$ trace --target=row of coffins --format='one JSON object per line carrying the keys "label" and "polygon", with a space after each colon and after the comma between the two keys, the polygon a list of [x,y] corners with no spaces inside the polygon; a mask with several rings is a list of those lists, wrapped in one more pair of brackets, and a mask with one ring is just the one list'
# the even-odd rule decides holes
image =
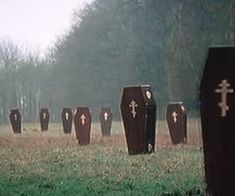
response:
{"label": "row of coffins", "polygon": [[[141,85],[143,86],[129,87],[124,88],[122,98],[121,105],[121,109],[125,131],[126,138],[128,147],[128,154],[135,154],[150,153],[154,151],[155,147],[155,136],[156,114],[156,105],[152,91],[150,85]],[[166,117],[172,143],[175,144],[186,143],[187,139],[187,120],[186,111],[184,106],[182,102],[175,103],[170,103],[167,107]]]}
{"label": "row of coffins", "polygon": [[[140,86],[136,87],[132,87],[124,88],[124,92],[123,99],[128,102],[128,94],[133,94],[131,100],[128,106],[126,108],[124,101],[121,107],[123,107],[123,119],[126,132],[127,144],[128,144],[129,154],[136,154],[146,152],[146,149],[150,152],[154,150],[156,111],[156,105],[151,91],[150,86]],[[79,145],[84,143],[89,144],[90,139],[91,117],[88,107],[78,107],[74,116],[71,108],[63,108],[61,115],[64,134],[70,134],[72,129],[72,123],[74,117],[74,125],[77,138],[79,138]],[[187,138],[186,127],[186,113],[182,101],[178,103],[172,103],[167,106],[166,120],[167,118],[172,144],[186,143]],[[111,134],[112,116],[111,108],[101,108],[100,117],[102,136],[108,136]],[[14,133],[21,133],[21,116],[18,109],[12,109],[9,116],[12,127]],[[47,131],[48,129],[50,116],[48,108],[42,108],[39,114],[41,131]],[[143,91],[146,91],[146,100],[142,100],[140,96]],[[147,106],[146,109],[140,109],[144,106]],[[147,145],[147,148],[142,147]],[[145,119],[146,115],[149,117]]]}
{"label": "row of coffins", "polygon": [[[16,133],[20,133],[22,132],[21,125],[21,115],[18,109],[11,109],[9,116],[9,117],[13,132]],[[50,117],[48,109],[44,108],[42,109],[41,109],[39,114],[41,130],[44,131],[48,130],[49,118]]]}
{"label": "row of coffins", "polygon": [[[235,143],[233,140],[235,137],[235,99],[234,95],[235,81],[235,46],[228,47],[211,47],[209,50],[204,70],[200,87],[201,114],[202,130],[203,148],[207,189],[207,195],[216,196],[235,195],[235,155]],[[128,87],[124,88],[121,104],[121,109],[129,154],[149,153],[154,151],[155,139],[156,106],[150,86],[139,86],[137,87]],[[185,143],[187,139],[186,132],[186,115],[184,106],[181,104],[173,104],[167,108],[167,119],[171,137],[173,143]],[[173,130],[182,130],[177,132]],[[81,115],[81,120],[84,119]],[[178,115],[182,113],[182,116]],[[18,118],[14,116],[13,118]],[[183,123],[177,124],[179,122]]]}
{"label": "row of coffins", "polygon": [[[235,142],[233,141],[235,137],[235,80],[235,46],[227,46],[225,47],[211,47],[208,53],[200,87],[200,98],[201,104],[200,108],[201,114],[202,130],[203,148],[205,168],[205,174],[207,186],[207,195],[214,196],[235,195]],[[121,107],[128,146],[128,150],[130,154],[146,153],[154,151],[154,144],[156,109],[155,103],[149,86],[144,86],[133,88],[124,88]],[[185,108],[181,105],[177,104],[169,106],[167,118],[171,136],[173,143],[186,142],[186,132],[177,132],[171,131],[173,127],[177,127],[176,129],[186,130],[184,123],[176,124],[179,118],[186,123],[186,115],[181,116],[175,111],[182,110],[184,115]]]}
{"label": "row of coffins", "polygon": [[[205,174],[207,186],[207,195],[214,196],[235,195],[235,142],[233,141],[235,137],[235,61],[235,46],[227,46],[225,47],[211,47],[209,50],[204,70],[200,87],[200,98],[201,104],[200,108],[201,114],[202,130],[203,148],[205,168]],[[156,106],[149,86],[142,86],[133,88],[129,87],[124,89],[123,94],[121,108],[128,146],[128,150],[130,154],[135,154],[153,152],[155,143],[154,141],[155,129]],[[187,139],[186,132],[186,115],[184,106],[181,104],[173,104],[168,106],[167,113],[167,119],[171,137],[173,143],[185,143]],[[180,120],[182,123],[177,124]]]}
{"label": "row of coffins", "polygon": [[[73,114],[73,113],[71,108],[63,108],[61,115],[63,130],[65,134],[70,134],[72,130],[72,123],[73,119],[74,118],[74,125],[76,133],[76,136],[78,140],[80,145],[90,144],[90,139],[91,119],[91,115],[88,107],[78,107],[76,110],[75,115],[73,118]],[[112,116],[111,109],[109,108],[101,108],[100,117],[102,135],[105,136],[109,136],[111,133]],[[21,133],[21,117],[20,113],[18,109],[12,109],[9,116],[12,127],[14,133]],[[48,129],[49,122],[50,116],[49,112],[47,108],[42,108],[40,111],[39,115],[40,121],[41,131],[47,131]]]}

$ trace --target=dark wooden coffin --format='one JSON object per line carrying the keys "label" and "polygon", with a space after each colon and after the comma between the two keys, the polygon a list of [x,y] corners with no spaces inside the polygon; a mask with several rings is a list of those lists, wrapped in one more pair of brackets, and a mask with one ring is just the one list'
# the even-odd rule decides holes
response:
{"label": "dark wooden coffin", "polygon": [[139,86],[127,87],[123,89],[121,104],[121,111],[125,130],[125,134],[128,148],[128,153],[133,154],[150,153],[154,151],[155,147],[155,136],[156,114],[156,106],[152,91],[149,85]]}
{"label": "dark wooden coffin", "polygon": [[103,107],[101,109],[100,115],[101,131],[103,136],[110,136],[111,134],[112,119],[112,115],[111,108]]}
{"label": "dark wooden coffin", "polygon": [[21,115],[18,109],[11,109],[9,116],[10,121],[12,128],[13,132],[16,133],[20,133],[22,132],[21,127]]}
{"label": "dark wooden coffin", "polygon": [[72,109],[70,108],[63,108],[61,115],[62,122],[63,128],[64,133],[66,134],[70,134],[72,130],[72,122],[73,118]]}
{"label": "dark wooden coffin", "polygon": [[182,102],[175,102],[177,103],[172,103],[168,104],[167,108],[166,117],[169,130],[172,143],[173,144],[175,144],[186,143],[187,139],[187,117],[185,108]]}
{"label": "dark wooden coffin", "polygon": [[76,111],[75,117],[74,118],[74,122],[76,134],[76,137],[78,140],[79,145],[86,145],[90,144],[90,140],[91,126],[91,115],[88,107],[78,107]]}
{"label": "dark wooden coffin", "polygon": [[210,47],[204,70],[200,88],[201,112],[202,130],[204,157],[207,188],[208,195],[218,196],[231,195],[235,195],[235,141],[234,143],[235,135],[235,47]]}
{"label": "dark wooden coffin", "polygon": [[42,131],[46,131],[48,130],[49,120],[50,116],[48,108],[42,108],[40,111],[39,115],[40,119],[41,132]]}

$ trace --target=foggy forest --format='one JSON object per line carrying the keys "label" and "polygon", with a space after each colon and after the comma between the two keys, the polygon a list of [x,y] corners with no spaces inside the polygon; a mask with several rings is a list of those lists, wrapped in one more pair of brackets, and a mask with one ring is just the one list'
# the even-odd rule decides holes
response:
{"label": "foggy forest", "polygon": [[120,100],[123,87],[131,85],[151,84],[157,104],[158,118],[164,117],[166,105],[170,102],[183,101],[186,106],[189,115],[197,115],[199,106],[198,95],[199,86],[207,52],[210,46],[235,44],[235,2],[230,0],[167,0],[163,1],[159,0],[96,0],[82,10],[75,10],[73,14],[72,27],[66,34],[57,38],[56,42],[42,58],[38,53],[23,49],[11,40],[0,40],[0,122],[7,122],[10,109],[20,108],[24,122],[33,122],[37,120],[40,108],[49,107],[52,121],[59,121],[61,109],[67,107],[90,106],[92,115],[96,117],[101,106],[111,107],[115,119],[120,119]]}

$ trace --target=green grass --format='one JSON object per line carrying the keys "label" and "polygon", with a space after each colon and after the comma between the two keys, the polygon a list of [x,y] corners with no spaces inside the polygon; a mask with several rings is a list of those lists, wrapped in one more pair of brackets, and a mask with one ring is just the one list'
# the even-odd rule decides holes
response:
{"label": "green grass", "polygon": [[0,145],[1,149],[0,154],[0,195],[88,195],[194,195],[205,195],[204,191],[205,187],[204,182],[203,159],[200,142],[187,145],[165,145],[165,141],[162,141],[160,136],[166,134],[166,130],[162,129],[159,133],[158,142],[159,144],[154,154],[128,156],[121,123],[114,123],[113,136],[104,138],[101,137],[99,124],[93,124],[92,140],[90,145],[82,147],[78,146],[73,134],[70,136],[64,136],[61,129],[61,126],[57,124],[51,125],[50,130],[44,134],[35,128],[37,125],[29,124],[22,135],[13,135],[7,126],[0,127]]}

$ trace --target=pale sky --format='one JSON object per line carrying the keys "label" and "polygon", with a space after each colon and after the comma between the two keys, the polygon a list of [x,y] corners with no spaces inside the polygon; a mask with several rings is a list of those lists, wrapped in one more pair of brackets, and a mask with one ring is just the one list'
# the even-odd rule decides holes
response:
{"label": "pale sky", "polygon": [[26,46],[34,50],[38,50],[42,53],[46,52],[46,48],[50,46],[55,41],[57,37],[65,33],[69,28],[71,23],[72,15],[73,10],[79,8],[83,8],[85,4],[94,1],[92,0],[0,0],[0,39],[9,39],[22,46]]}

